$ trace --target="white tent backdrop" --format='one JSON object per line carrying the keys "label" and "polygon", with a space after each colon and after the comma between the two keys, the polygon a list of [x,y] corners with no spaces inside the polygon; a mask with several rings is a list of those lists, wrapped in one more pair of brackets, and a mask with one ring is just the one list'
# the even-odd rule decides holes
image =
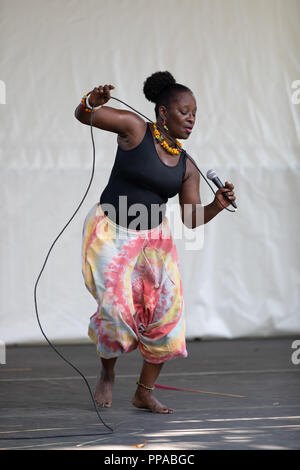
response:
{"label": "white tent backdrop", "polygon": [[[299,271],[299,163],[300,115],[299,90],[292,85],[300,78],[300,4],[298,0],[98,0],[0,0],[0,80],[5,84],[6,96],[0,99],[1,131],[1,283],[0,340],[8,344],[44,341],[35,318],[33,288],[50,245],[73,213],[84,194],[90,178],[92,163],[92,146],[89,127],[81,124],[74,117],[74,111],[84,93],[101,84],[112,83],[115,87],[114,94],[154,120],[154,108],[143,96],[142,88],[145,78],[157,70],[169,70],[177,80],[193,89],[198,105],[197,123],[191,138],[183,144],[205,174],[209,168],[215,168],[222,181],[229,180],[235,184],[238,210],[234,215],[225,210],[205,226],[185,231],[185,237],[176,238],[184,292],[187,337],[228,338],[300,334]],[[96,169],[93,184],[83,205],[53,249],[38,287],[38,306],[42,325],[49,338],[58,341],[86,341],[89,317],[96,311],[96,303],[85,287],[81,272],[81,235],[84,218],[105,187],[115,158],[116,135],[95,129]],[[178,196],[167,202],[173,230],[180,228]],[[200,191],[203,204],[211,203],[213,194],[201,178]],[[112,101],[111,106],[124,107]]]}

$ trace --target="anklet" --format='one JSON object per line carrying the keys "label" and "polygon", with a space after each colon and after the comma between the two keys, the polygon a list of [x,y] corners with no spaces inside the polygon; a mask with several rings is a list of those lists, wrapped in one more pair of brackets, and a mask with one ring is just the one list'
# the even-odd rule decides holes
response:
{"label": "anklet", "polygon": [[137,380],[136,384],[148,390],[152,390],[151,391],[155,389],[154,385],[153,387],[150,387],[138,381]]}

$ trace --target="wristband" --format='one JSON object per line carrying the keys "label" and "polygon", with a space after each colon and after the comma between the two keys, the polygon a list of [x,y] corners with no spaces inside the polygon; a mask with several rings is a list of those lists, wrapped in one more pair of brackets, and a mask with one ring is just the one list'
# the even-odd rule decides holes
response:
{"label": "wristband", "polygon": [[[89,98],[87,95],[86,100],[86,106],[90,109],[92,110],[93,108],[90,104],[89,102]],[[102,105],[98,105],[100,106],[94,107],[94,111],[95,110],[99,109],[103,106]]]}
{"label": "wristband", "polygon": [[81,100],[81,106],[84,110],[88,112],[92,112],[92,110],[96,110],[101,108],[103,106],[101,105],[93,108],[90,104],[88,99],[88,95],[85,94]]}

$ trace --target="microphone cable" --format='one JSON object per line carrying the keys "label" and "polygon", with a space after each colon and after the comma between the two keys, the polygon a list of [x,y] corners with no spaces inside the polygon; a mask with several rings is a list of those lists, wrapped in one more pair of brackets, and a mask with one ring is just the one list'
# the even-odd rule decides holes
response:
{"label": "microphone cable", "polygon": [[[91,112],[90,124],[92,144],[93,147],[92,170],[89,182],[83,197],[75,211],[71,217],[57,236],[53,242],[47,254],[41,270],[36,281],[34,288],[34,300],[36,316],[38,324],[43,335],[49,346],[70,366],[81,376],[85,383],[87,387],[89,392],[97,415],[100,421],[110,432],[104,434],[110,434],[114,432],[113,428],[106,424],[102,418],[100,414],[91,389],[89,384],[86,378],[83,373],[60,352],[49,339],[45,333],[43,328],[41,324],[38,312],[37,297],[37,289],[38,283],[43,272],[47,262],[50,254],[53,248],[57,241],[63,233],[74,218],[77,213],[82,205],[88,193],[92,183],[94,175],[95,169],[95,145],[93,133],[93,118],[94,106]],[[99,434],[85,434],[90,436],[101,435]]]}

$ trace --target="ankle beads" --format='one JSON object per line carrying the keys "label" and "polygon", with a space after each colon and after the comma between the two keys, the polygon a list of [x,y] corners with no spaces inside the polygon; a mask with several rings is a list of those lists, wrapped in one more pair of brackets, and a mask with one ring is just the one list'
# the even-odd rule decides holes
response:
{"label": "ankle beads", "polygon": [[137,385],[142,387],[143,388],[147,390],[153,391],[155,388],[155,386],[151,387],[144,384],[138,381],[136,383]]}

